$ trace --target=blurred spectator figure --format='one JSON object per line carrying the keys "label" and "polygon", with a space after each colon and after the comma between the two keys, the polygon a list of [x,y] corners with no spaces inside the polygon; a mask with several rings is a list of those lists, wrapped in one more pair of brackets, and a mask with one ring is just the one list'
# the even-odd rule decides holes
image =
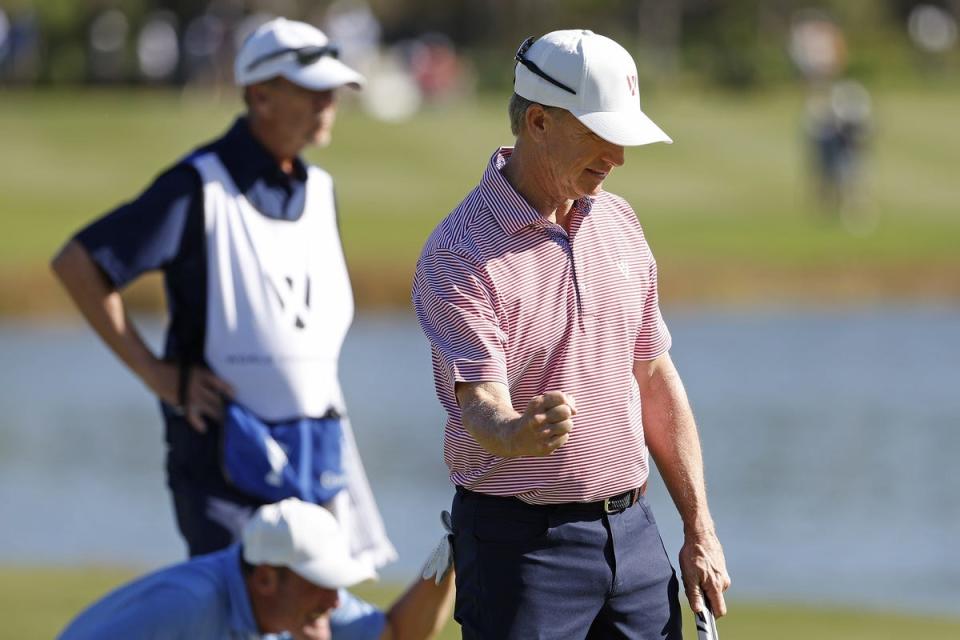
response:
{"label": "blurred spectator figure", "polygon": [[382,30],[380,23],[367,2],[363,0],[335,0],[322,18],[332,38],[342,43],[342,58],[365,74],[369,80],[366,90],[357,96],[365,112],[376,119],[388,122],[398,122],[408,119],[418,112],[424,98],[410,71],[404,55],[405,45],[397,46],[385,51],[381,45]]}
{"label": "blurred spectator figure", "polygon": [[367,68],[368,85],[359,97],[365,112],[376,119],[389,122],[398,122],[408,119],[417,113],[422,105],[423,99],[420,89],[412,75],[399,47],[395,47],[377,57],[376,61]]}
{"label": "blurred spectator figure", "polygon": [[908,32],[912,42],[919,48],[929,53],[940,54],[952,49],[957,44],[957,22],[955,17],[945,9],[934,5],[922,4],[914,7],[911,11],[908,18]]}
{"label": "blurred spectator figure", "polygon": [[921,54],[920,67],[926,71],[934,72],[943,70],[947,54],[956,47],[958,38],[957,18],[945,8],[929,4],[919,4],[912,9],[907,18],[907,31],[911,42]]}
{"label": "blurred spectator figure", "polygon": [[850,232],[870,232],[873,222],[866,218],[861,187],[863,156],[870,136],[872,108],[869,92],[859,83],[852,80],[834,82],[824,94],[812,96],[807,100],[806,131],[810,146],[819,200],[824,211],[839,216]]}
{"label": "blurred spectator figure", "polygon": [[845,39],[839,27],[823,12],[812,10],[805,10],[798,13],[792,20],[788,50],[791,59],[803,77],[811,84],[829,80],[839,75],[846,66],[847,49]]}
{"label": "blurred spectator figure", "polygon": [[473,70],[456,52],[453,43],[446,35],[431,32],[414,39],[401,41],[378,56],[374,64],[367,67],[370,80],[369,89],[359,96],[366,111],[375,118],[386,121],[402,121],[415,115],[424,104],[440,104],[472,96],[475,82]]}
{"label": "blurred spectator figure", "polygon": [[828,16],[821,11],[805,10],[798,13],[791,22],[788,51],[792,61],[806,82],[807,92],[804,129],[807,149],[810,156],[817,200],[822,212],[838,218],[851,233],[866,233],[873,229],[875,221],[866,215],[862,186],[863,157],[871,129],[871,99],[865,87],[856,81],[844,78],[847,60],[847,44],[840,27]]}
{"label": "blurred spectator figure", "polygon": [[98,14],[90,24],[88,35],[89,55],[89,74],[91,79],[96,82],[114,82],[123,80],[126,73],[126,49],[129,32],[129,23],[125,14],[117,9],[108,9]]}
{"label": "blurred spectator figure", "polygon": [[341,43],[341,58],[348,64],[364,72],[379,53],[382,29],[380,23],[367,3],[362,0],[337,0],[330,5],[324,16],[325,27],[332,40]]}
{"label": "blurred spectator figure", "polygon": [[35,80],[40,72],[40,41],[39,22],[34,10],[18,13],[7,13],[0,8],[0,82],[27,82]]}
{"label": "blurred spectator figure", "polygon": [[412,75],[418,86],[425,101],[433,103],[444,102],[454,98],[461,97],[470,91],[467,68],[456,52],[452,41],[443,34],[432,32],[423,35],[410,46],[408,62]]}
{"label": "blurred spectator figure", "polygon": [[185,78],[188,83],[195,83],[218,87],[231,81],[231,75],[220,66],[221,55],[219,55],[226,41],[226,26],[219,16],[210,13],[206,13],[192,19],[185,29],[183,41],[184,69]]}
{"label": "blurred spectator figure", "polygon": [[137,38],[137,57],[139,69],[142,76],[149,81],[156,82],[166,82],[171,80],[175,77],[180,59],[180,49],[178,40],[176,15],[171,12],[162,10],[149,14],[146,18]]}
{"label": "blurred spectator figure", "polygon": [[4,63],[8,55],[10,48],[10,36],[11,32],[10,23],[4,10],[0,7],[0,66]]}

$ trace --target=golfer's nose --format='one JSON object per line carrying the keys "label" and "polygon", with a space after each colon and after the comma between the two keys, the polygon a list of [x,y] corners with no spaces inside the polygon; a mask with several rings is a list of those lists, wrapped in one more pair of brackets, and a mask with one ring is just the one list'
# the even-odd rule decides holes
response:
{"label": "golfer's nose", "polygon": [[603,159],[610,164],[617,167],[624,165],[624,147],[610,143],[606,143]]}
{"label": "golfer's nose", "polygon": [[313,92],[313,98],[314,108],[318,111],[322,111],[333,104],[335,101],[335,94],[334,90],[325,90],[323,91],[317,91]]}

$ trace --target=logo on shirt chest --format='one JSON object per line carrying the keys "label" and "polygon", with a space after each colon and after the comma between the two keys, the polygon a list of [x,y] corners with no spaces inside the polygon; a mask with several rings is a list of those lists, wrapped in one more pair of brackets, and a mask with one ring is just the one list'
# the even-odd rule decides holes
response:
{"label": "logo on shirt chest", "polygon": [[630,275],[630,266],[628,262],[624,258],[620,257],[615,261],[617,267],[624,278],[629,279]]}

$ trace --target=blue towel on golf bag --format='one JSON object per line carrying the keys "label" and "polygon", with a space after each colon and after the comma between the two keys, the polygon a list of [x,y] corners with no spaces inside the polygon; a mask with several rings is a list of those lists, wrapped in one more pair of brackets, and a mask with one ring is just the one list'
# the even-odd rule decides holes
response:
{"label": "blue towel on golf bag", "polygon": [[290,497],[321,504],[330,501],[346,484],[343,462],[343,431],[340,418],[304,418],[269,424],[238,403],[227,403],[223,428],[222,455],[224,471],[228,481],[241,491],[270,503]]}

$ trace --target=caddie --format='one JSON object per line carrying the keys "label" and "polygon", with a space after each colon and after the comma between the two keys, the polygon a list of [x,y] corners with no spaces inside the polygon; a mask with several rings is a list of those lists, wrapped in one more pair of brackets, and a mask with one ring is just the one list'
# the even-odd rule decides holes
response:
{"label": "caddie", "polygon": [[[338,59],[338,49],[318,28],[278,17],[260,26],[241,45],[235,61],[235,78],[247,109],[223,136],[196,149],[161,173],[143,193],[77,232],[53,260],[54,271],[90,325],[112,351],[159,399],[166,428],[166,470],[179,528],[191,556],[213,552],[236,542],[244,523],[258,506],[293,496],[325,506],[350,524],[352,551],[377,566],[396,557],[370,492],[350,429],[338,377],[339,349],[353,317],[353,301],[338,230],[336,200],[331,175],[299,157],[305,146],[330,144],[337,107],[337,92],[343,87],[360,88],[366,80]],[[119,291],[148,271],[163,273],[170,321],[162,354],[153,353],[126,312]]]}

